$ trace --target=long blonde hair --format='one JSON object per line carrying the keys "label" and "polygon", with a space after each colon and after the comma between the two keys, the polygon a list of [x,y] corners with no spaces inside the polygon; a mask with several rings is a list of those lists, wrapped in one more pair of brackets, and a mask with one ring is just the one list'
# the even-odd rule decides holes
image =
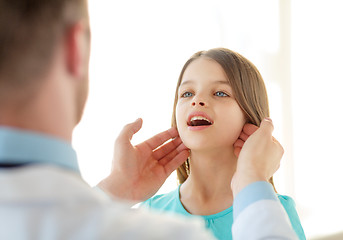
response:
{"label": "long blonde hair", "polygon": [[[178,100],[178,90],[182,80],[185,71],[191,62],[201,57],[210,58],[220,64],[227,76],[229,84],[232,88],[234,96],[241,109],[242,109],[245,115],[247,122],[259,126],[261,122],[265,117],[269,117],[269,107],[267,93],[263,79],[257,68],[249,60],[237,53],[228,49],[222,48],[216,48],[206,51],[200,51],[194,54],[184,65],[179,77],[176,89],[175,96],[172,119],[172,126],[176,128],[176,107]],[[186,163],[182,164],[177,170],[177,176],[180,184],[184,182],[188,177],[186,169]],[[273,177],[269,180],[273,185]]]}

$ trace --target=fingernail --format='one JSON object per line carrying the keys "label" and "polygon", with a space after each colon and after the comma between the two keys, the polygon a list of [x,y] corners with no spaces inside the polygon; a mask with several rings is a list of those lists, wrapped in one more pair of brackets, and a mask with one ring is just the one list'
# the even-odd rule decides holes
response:
{"label": "fingernail", "polygon": [[271,118],[270,117],[266,117],[265,120],[272,122],[273,122]]}

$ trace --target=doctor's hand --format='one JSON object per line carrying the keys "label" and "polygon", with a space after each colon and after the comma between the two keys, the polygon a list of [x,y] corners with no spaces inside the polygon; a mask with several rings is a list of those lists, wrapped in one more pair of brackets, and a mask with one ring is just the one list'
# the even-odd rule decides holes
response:
{"label": "doctor's hand", "polygon": [[245,124],[239,137],[234,144],[234,153],[237,158],[238,158],[243,146],[245,142],[249,137],[251,135],[260,127],[256,127],[258,126],[248,123],[246,124]]}
{"label": "doctor's hand", "polygon": [[234,196],[236,196],[240,190],[249,184],[258,181],[268,181],[280,166],[280,162],[284,152],[283,148],[279,142],[272,136],[273,129],[274,129],[272,121],[269,119],[264,119],[259,128],[251,124],[246,124],[243,129],[242,133],[240,137],[241,141],[238,140],[235,144],[235,154],[238,155],[237,166],[236,171],[232,180],[231,186]]}
{"label": "doctor's hand", "polygon": [[134,134],[138,132],[142,126],[142,119],[137,119],[136,121],[125,126],[118,137],[115,143],[114,155],[112,167],[112,171],[108,177],[101,181],[97,186],[114,197],[129,200],[136,202],[144,201],[152,196],[158,191],[169,175],[183,163],[189,155],[188,150],[182,142],[175,127],[160,133],[153,137],[135,146],[131,145],[131,140]]}

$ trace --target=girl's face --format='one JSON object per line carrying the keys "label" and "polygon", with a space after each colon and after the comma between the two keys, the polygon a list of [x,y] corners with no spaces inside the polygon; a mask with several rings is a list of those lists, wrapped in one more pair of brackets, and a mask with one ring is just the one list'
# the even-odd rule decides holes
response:
{"label": "girl's face", "polygon": [[192,150],[211,150],[224,147],[233,149],[233,145],[239,136],[246,121],[243,112],[234,98],[232,90],[229,84],[225,73],[221,66],[213,60],[204,57],[200,57],[192,62],[185,71],[178,92],[178,101],[176,107],[176,120],[177,126],[181,139],[188,148]]}

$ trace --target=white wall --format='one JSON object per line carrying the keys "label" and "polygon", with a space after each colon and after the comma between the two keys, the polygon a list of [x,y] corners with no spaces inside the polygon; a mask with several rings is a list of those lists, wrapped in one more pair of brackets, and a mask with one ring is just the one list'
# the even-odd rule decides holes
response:
{"label": "white wall", "polygon": [[343,7],[343,2],[331,0],[327,1],[317,1],[303,0],[292,2],[292,15],[292,100],[294,135],[294,159],[295,191],[304,227],[312,235],[320,235],[343,230],[343,225],[340,218],[343,212],[343,193],[342,189],[343,181],[343,155],[342,151],[343,145],[343,129],[340,123],[343,118],[343,83],[343,76],[342,71],[343,67],[343,17],[342,13]]}

